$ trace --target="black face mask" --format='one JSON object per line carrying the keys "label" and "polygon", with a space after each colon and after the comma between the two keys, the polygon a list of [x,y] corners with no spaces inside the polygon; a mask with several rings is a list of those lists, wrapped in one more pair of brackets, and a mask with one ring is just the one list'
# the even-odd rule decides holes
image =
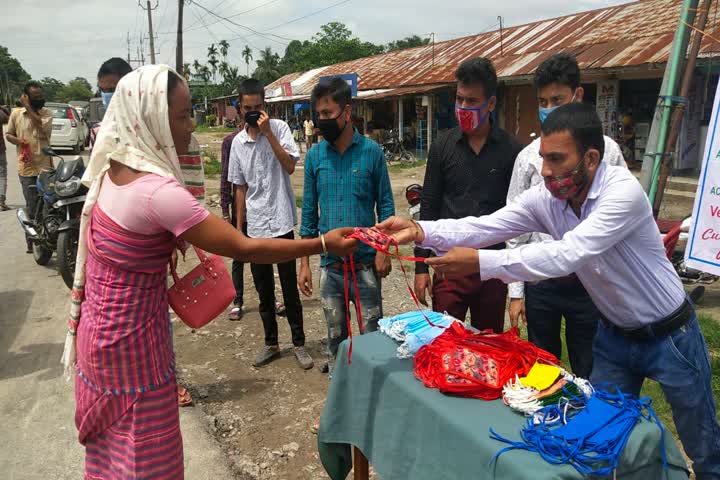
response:
{"label": "black face mask", "polygon": [[339,126],[337,121],[342,115],[342,111],[337,117],[328,119],[319,119],[317,125],[322,135],[329,143],[334,144],[341,135],[347,126],[347,120],[343,127]]}
{"label": "black face mask", "polygon": [[37,111],[43,108],[46,102],[45,99],[36,99],[34,100],[30,100],[29,102],[31,107],[36,111]]}
{"label": "black face mask", "polygon": [[258,122],[261,115],[260,111],[248,111],[250,112],[246,112],[244,118],[245,118],[245,122],[250,126],[256,128],[258,127]]}

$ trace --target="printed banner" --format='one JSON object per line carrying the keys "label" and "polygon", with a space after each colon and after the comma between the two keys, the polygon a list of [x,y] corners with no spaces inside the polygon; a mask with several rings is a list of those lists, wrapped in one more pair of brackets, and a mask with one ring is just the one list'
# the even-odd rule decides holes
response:
{"label": "printed banner", "polygon": [[685,259],[688,266],[715,275],[720,275],[720,131],[718,127],[718,106],[720,99],[720,83],[715,96],[710,124],[703,157],[701,173],[695,198],[692,221],[688,243],[685,253]]}

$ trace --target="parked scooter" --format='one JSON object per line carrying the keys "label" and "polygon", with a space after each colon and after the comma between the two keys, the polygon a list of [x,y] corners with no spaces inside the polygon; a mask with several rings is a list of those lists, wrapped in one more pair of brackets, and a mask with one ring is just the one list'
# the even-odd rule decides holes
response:
{"label": "parked scooter", "polygon": [[405,197],[408,202],[409,207],[408,211],[411,218],[415,220],[419,220],[423,188],[420,184],[412,184],[406,187]]}
{"label": "parked scooter", "polygon": [[702,284],[711,284],[718,280],[720,277],[688,267],[685,262],[684,257],[685,248],[687,243],[692,218],[688,217],[681,221],[658,220],[658,226],[663,236],[663,242],[666,249],[666,253],[681,280],[685,284],[699,284],[690,291],[689,295],[695,304],[699,303],[703,300],[705,292],[705,288]]}
{"label": "parked scooter", "polygon": [[21,226],[33,243],[33,255],[37,264],[46,265],[50,260],[54,251],[58,252],[58,270],[68,288],[72,288],[74,276],[79,237],[80,218],[87,191],[81,181],[85,168],[82,158],[77,156],[72,160],[66,161],[49,147],[42,150],[48,156],[60,158],[56,169],[41,173],[34,188],[38,191],[37,200],[31,211],[22,208],[17,211],[17,217]]}

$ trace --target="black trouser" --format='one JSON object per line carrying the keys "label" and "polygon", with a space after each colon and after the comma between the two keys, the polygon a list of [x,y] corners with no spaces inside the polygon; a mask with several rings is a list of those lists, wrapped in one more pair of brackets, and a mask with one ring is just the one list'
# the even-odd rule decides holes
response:
{"label": "black trouser", "polygon": [[[269,346],[278,345],[278,328],[275,307],[275,286],[273,265],[251,263],[251,269],[255,285],[260,301],[259,312],[264,325],[265,337],[265,344]],[[287,317],[292,333],[292,341],[295,346],[303,346],[305,342],[305,337],[303,329],[303,320],[302,307],[297,284],[296,261],[292,260],[288,262],[277,264]],[[295,233],[291,232],[276,238],[293,239]]]}
{"label": "black trouser", "polygon": [[[36,186],[38,177],[34,176],[24,177],[26,176],[19,176],[21,186],[26,205],[26,210],[28,217],[32,220],[34,220],[34,211],[37,199],[37,190]],[[26,233],[26,240],[28,249],[32,248],[32,242]]]}
{"label": "black trouser", "polygon": [[[233,304],[239,307],[243,305],[244,289],[244,262],[233,258],[231,269],[232,280],[235,288],[236,295]],[[232,207],[231,221],[233,226],[237,227],[237,220],[234,201]],[[242,227],[242,232],[247,236],[247,223],[245,222]]]}
{"label": "black trouser", "polygon": [[526,283],[525,290],[525,302],[528,327],[528,339],[536,345],[560,358],[562,352],[561,323],[564,316],[566,324],[565,338],[572,372],[583,378],[589,378],[593,366],[592,349],[600,315],[596,307],[579,280],[569,281],[554,279],[539,282],[534,284]]}

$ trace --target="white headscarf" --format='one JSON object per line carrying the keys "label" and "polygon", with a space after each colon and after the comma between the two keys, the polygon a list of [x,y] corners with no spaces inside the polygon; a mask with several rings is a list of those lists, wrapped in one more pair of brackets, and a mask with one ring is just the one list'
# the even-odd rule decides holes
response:
{"label": "white headscarf", "polygon": [[143,66],[123,77],[118,84],[102,123],[93,149],[91,158],[82,180],[89,189],[82,212],[74,283],[71,295],[70,320],[62,359],[68,379],[73,373],[76,360],[75,339],[84,293],[88,227],[91,213],[99,195],[103,179],[110,166],[110,159],[136,170],[174,178],[182,184],[183,179],[170,128],[167,87],[169,74],[173,73],[182,79],[174,70],[165,65]]}

